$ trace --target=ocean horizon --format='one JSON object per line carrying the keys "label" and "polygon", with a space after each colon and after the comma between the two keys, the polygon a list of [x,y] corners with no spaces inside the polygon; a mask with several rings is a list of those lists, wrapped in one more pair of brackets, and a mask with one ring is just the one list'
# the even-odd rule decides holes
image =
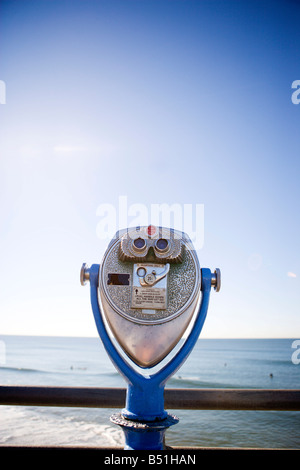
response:
{"label": "ocean horizon", "polygon": [[[200,337],[195,347],[185,363],[167,383],[166,388],[239,388],[268,389],[300,389],[300,367],[295,338],[231,338],[213,339]],[[90,387],[125,387],[126,383],[114,367],[106,353],[99,338],[93,337],[32,336],[0,335],[0,385],[34,385]],[[260,448],[300,448],[300,412],[279,411],[167,410],[179,417],[179,423],[166,432],[166,444],[172,446],[235,447]],[[117,409],[100,409],[78,408],[11,406],[0,406],[0,446],[28,445],[83,446],[91,447],[122,446],[124,442],[122,431],[119,427],[111,423],[109,418]]]}

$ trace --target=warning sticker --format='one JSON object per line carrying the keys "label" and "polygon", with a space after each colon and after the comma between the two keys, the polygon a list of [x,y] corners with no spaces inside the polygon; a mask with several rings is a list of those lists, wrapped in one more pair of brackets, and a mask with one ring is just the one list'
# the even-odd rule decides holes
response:
{"label": "warning sticker", "polygon": [[166,288],[142,287],[133,286],[132,293],[132,308],[158,309],[167,309],[166,300]]}

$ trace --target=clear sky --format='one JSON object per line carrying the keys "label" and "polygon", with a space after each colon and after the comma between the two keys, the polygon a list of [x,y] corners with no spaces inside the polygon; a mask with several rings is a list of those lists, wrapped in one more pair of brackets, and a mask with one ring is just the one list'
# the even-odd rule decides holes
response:
{"label": "clear sky", "polygon": [[204,241],[198,252],[200,264],[213,270],[218,266],[222,273],[222,290],[218,293],[212,292],[208,315],[202,337],[300,337],[300,233],[299,212],[300,106],[292,102],[292,82],[300,79],[300,5],[297,1],[89,0],[0,0],[0,79],[5,85],[5,104],[0,104],[0,159],[1,261],[0,334],[97,336],[90,304],[89,288],[80,286],[79,273],[82,263],[100,263],[109,240],[99,237],[100,207],[109,203],[119,214],[120,195],[132,210],[137,203],[150,211],[153,204],[201,205],[204,209],[203,225]]}

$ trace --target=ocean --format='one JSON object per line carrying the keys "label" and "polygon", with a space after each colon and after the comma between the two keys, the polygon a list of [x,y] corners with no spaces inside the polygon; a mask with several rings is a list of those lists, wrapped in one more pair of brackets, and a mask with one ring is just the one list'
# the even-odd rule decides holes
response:
{"label": "ocean", "polygon": [[[200,339],[188,359],[167,384],[167,388],[223,388],[300,389],[300,367],[297,352],[293,347],[294,339]],[[0,336],[0,385],[32,385],[102,387],[126,387],[125,383],[112,364],[98,338]],[[184,446],[268,448],[300,449],[300,412],[282,411],[259,411],[167,410],[178,417],[180,421],[166,432],[166,444],[170,446]],[[109,418],[117,409],[106,409],[43,407],[0,406],[0,446],[28,445],[105,447],[124,444],[122,429],[111,423]]]}

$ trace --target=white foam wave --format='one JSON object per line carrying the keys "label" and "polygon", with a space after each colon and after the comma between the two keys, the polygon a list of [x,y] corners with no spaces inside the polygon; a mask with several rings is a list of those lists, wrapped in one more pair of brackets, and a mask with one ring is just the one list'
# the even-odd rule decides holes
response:
{"label": "white foam wave", "polygon": [[81,419],[70,408],[70,416],[53,409],[53,412],[41,412],[41,409],[25,407],[2,406],[0,409],[0,419],[1,423],[0,432],[0,445],[43,446],[81,446],[94,447],[117,446],[123,446],[124,440],[122,431],[117,427],[109,424],[98,423],[93,420],[85,419]]}

